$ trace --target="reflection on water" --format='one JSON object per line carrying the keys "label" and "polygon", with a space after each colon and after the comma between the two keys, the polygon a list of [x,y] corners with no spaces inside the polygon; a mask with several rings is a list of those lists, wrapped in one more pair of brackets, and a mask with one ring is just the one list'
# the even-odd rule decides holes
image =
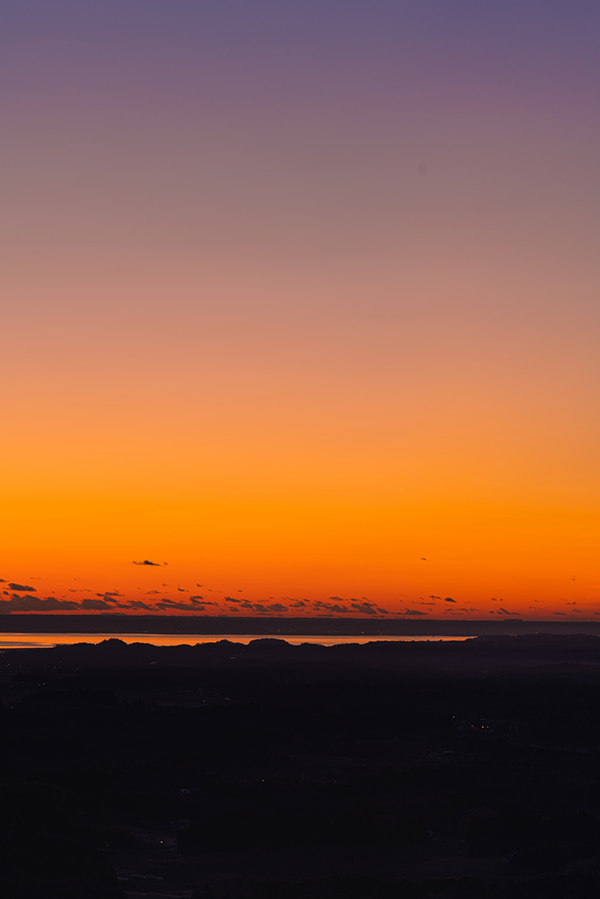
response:
{"label": "reflection on water", "polygon": [[245,644],[262,639],[280,639],[292,645],[311,643],[329,646],[344,644],[363,644],[382,641],[389,642],[458,641],[463,641],[472,638],[464,636],[439,636],[435,635],[421,636],[366,636],[337,636],[325,635],[295,636],[266,634],[252,635],[232,635],[228,634],[208,635],[120,634],[89,634],[75,633],[59,634],[55,633],[41,634],[6,633],[0,635],[0,649],[50,648],[62,645],[72,645],[80,643],[97,644],[110,639],[117,639],[126,643],[143,643],[158,646],[194,645],[202,643],[213,643],[225,640]]}

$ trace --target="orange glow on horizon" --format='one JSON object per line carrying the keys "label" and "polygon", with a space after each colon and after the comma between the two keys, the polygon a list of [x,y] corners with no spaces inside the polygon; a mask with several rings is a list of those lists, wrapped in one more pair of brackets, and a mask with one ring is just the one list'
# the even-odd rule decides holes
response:
{"label": "orange glow on horizon", "polygon": [[[469,16],[446,33],[428,13],[385,3],[385,20],[359,4],[346,11],[347,30],[323,40],[318,28],[297,28],[294,10],[253,11],[256,45],[240,40],[228,17],[197,4],[149,13],[140,6],[140,41],[108,25],[115,10],[63,19],[57,10],[37,32],[25,14],[0,30],[7,65],[2,172],[2,336],[0,410],[0,611],[317,615],[592,619],[600,614],[600,478],[598,232],[600,131],[593,76],[597,47],[556,32],[556,43],[514,43],[513,8],[497,12],[507,32]],[[556,82],[556,46],[570,61]]]}

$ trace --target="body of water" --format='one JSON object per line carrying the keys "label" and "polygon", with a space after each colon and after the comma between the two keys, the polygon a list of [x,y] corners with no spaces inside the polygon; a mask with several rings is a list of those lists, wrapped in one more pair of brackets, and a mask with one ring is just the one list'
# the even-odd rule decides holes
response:
{"label": "body of water", "polygon": [[110,639],[117,639],[127,643],[142,643],[160,646],[195,645],[205,643],[213,643],[225,640],[235,643],[247,644],[253,641],[263,639],[280,639],[292,645],[311,643],[329,646],[344,644],[364,644],[372,642],[412,642],[443,641],[462,641],[473,638],[468,636],[438,636],[434,635],[420,636],[411,635],[395,636],[336,636],[326,635],[304,636],[293,636],[266,634],[262,635],[200,635],[128,634],[34,633],[0,633],[0,650],[34,648],[50,648],[62,645],[71,645],[83,643],[97,644]]}

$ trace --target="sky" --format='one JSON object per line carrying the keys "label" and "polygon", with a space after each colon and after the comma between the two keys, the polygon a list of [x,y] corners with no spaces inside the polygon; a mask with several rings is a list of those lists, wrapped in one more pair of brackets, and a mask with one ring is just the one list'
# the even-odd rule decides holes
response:
{"label": "sky", "polygon": [[230,614],[590,618],[600,614],[599,226],[600,222],[600,5],[585,0],[482,3],[477,0],[252,0],[105,0],[101,3],[0,0],[0,460],[0,611],[101,611]]}

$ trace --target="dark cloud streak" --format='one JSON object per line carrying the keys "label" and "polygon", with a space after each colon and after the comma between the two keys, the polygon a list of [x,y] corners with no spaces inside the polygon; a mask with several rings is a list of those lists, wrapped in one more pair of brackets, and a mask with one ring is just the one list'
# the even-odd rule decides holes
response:
{"label": "dark cloud streak", "polygon": [[79,603],[69,600],[60,600],[55,597],[46,597],[45,599],[37,596],[12,594],[14,595],[8,600],[0,600],[0,613],[7,612],[36,612],[59,611],[71,611],[80,608]]}

